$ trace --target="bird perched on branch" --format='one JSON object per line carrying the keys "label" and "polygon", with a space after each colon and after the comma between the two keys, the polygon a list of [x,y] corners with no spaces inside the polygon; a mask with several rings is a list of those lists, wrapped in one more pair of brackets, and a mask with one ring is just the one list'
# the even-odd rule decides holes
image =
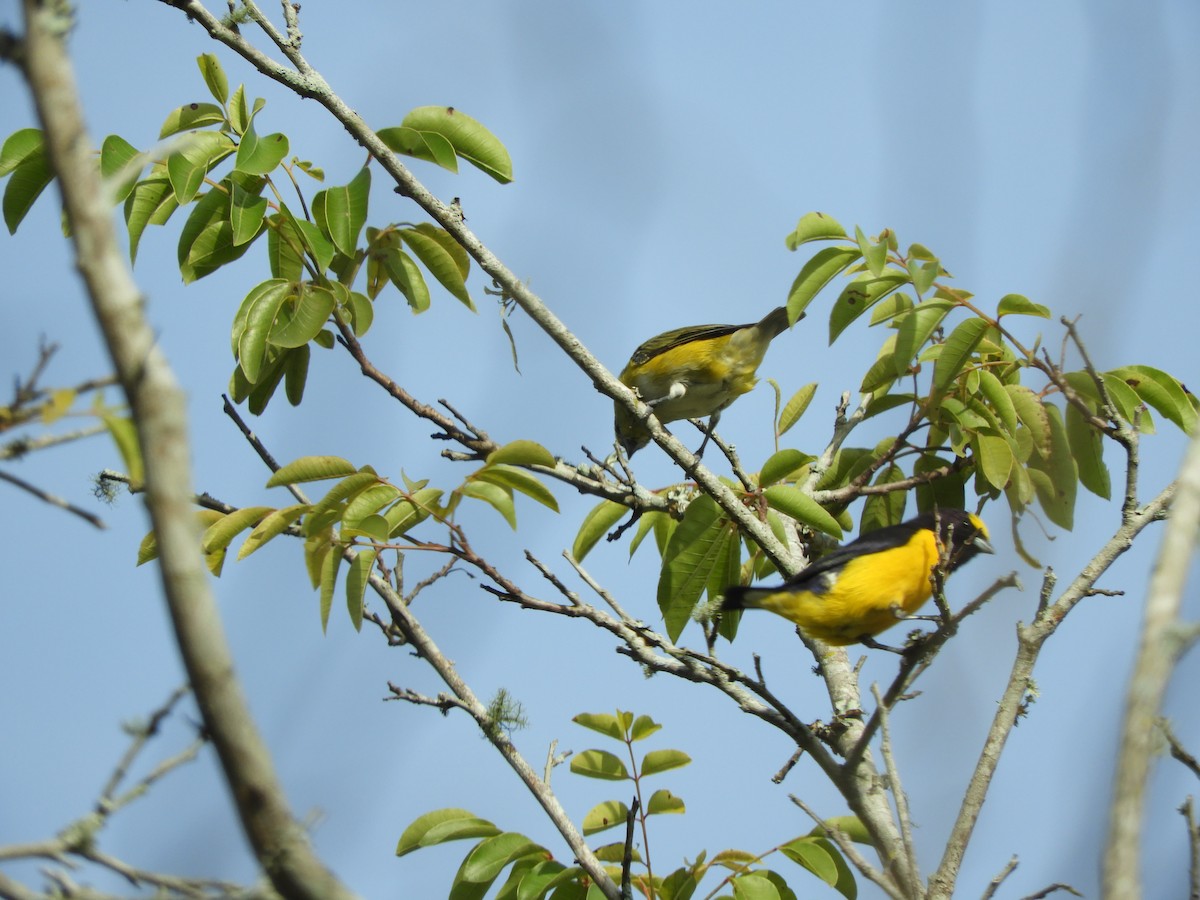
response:
{"label": "bird perched on branch", "polygon": [[[635,390],[662,423],[691,418],[710,417],[705,436],[697,455],[701,455],[723,410],[757,383],[756,372],[771,341],[789,326],[786,307],[777,307],[758,322],[741,325],[708,325],[684,327],[657,335],[638,347],[618,378],[626,385]],[[629,457],[650,442],[650,434],[644,425],[618,401],[615,405],[615,429],[617,440]]]}
{"label": "bird perched on branch", "polygon": [[945,576],[980,553],[994,553],[986,526],[977,516],[960,509],[941,509],[893,526],[878,529],[824,555],[793,578],[778,587],[730,586],[724,593],[721,610],[766,609],[794,622],[810,637],[838,646],[860,642],[873,644],[873,637],[917,611],[932,595],[933,579]]}

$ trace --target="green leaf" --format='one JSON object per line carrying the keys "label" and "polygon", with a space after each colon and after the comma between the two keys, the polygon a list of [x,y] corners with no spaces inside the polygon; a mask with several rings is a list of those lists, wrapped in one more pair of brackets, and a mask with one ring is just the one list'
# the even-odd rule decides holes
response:
{"label": "green leaf", "polygon": [[[906,492],[897,490],[888,493],[871,495],[867,497],[860,520],[860,531],[864,533],[883,527],[899,524],[903,519],[906,502]],[[878,473],[873,483],[879,485],[894,483],[905,479],[905,474],[899,466],[891,464]]]}
{"label": "green leaf", "polygon": [[362,623],[365,592],[378,551],[376,549],[360,548],[350,564],[345,583],[347,607],[353,627],[360,632]]}
{"label": "green leaf", "polygon": [[980,390],[987,403],[1000,421],[1006,431],[1010,434],[1016,431],[1018,419],[1013,400],[999,379],[990,371],[982,368],[979,373],[980,377]]}
{"label": "green leaf", "polygon": [[393,152],[434,163],[454,173],[458,171],[457,160],[453,146],[443,137],[434,133],[425,134],[412,128],[397,126],[377,130],[377,135]]}
{"label": "green leaf", "polygon": [[779,417],[777,429],[778,434],[782,435],[792,428],[801,417],[811,403],[817,387],[817,383],[809,383],[797,390],[788,401]]}
{"label": "green leaf", "polygon": [[267,199],[248,191],[236,183],[231,183],[230,210],[230,222],[232,233],[232,242],[236,246],[251,242],[261,231],[264,224],[264,218],[268,205]]}
{"label": "green leaf", "polygon": [[160,130],[159,140],[180,133],[225,123],[225,116],[222,107],[208,103],[189,103],[175,109],[168,114]]}
{"label": "green leaf", "polygon": [[906,267],[913,282],[914,288],[918,296],[922,295],[932,287],[937,277],[941,272],[940,262],[935,258],[920,262],[917,258],[913,257],[910,249],[910,254]]}
{"label": "green leaf", "polygon": [[1051,440],[1050,425],[1045,408],[1035,392],[1023,385],[1005,385],[1005,389],[1013,403],[1015,413],[1020,421],[1028,430],[1033,443],[1033,449],[1038,456],[1043,458],[1049,455],[1051,448]]}
{"label": "green leaf", "polygon": [[843,538],[843,533],[835,518],[808,495],[797,488],[786,485],[773,485],[765,489],[764,496],[769,506],[805,525],[839,539]]}
{"label": "green leaf", "polygon": [[806,309],[819,292],[836,277],[862,256],[857,247],[838,246],[821,249],[806,262],[790,288],[787,303],[789,319]]}
{"label": "green leaf", "polygon": [[1045,403],[1050,433],[1050,451],[1047,459],[1034,455],[1030,460],[1028,471],[1041,505],[1050,520],[1066,530],[1072,530],[1078,478],[1077,467],[1070,447],[1061,413],[1055,404]]}
{"label": "green leaf", "polygon": [[14,235],[19,225],[40,195],[53,179],[53,174],[48,159],[42,152],[29,155],[15,166],[5,187],[2,204],[5,223],[10,233]]}
{"label": "green leaf", "polygon": [[272,276],[292,281],[298,281],[304,277],[304,238],[290,213],[281,212],[267,218],[268,232],[268,257]]}
{"label": "green leaf", "polygon": [[582,830],[584,835],[589,836],[619,825],[624,825],[629,815],[629,807],[623,802],[610,800],[601,803],[592,808],[585,816],[582,823]]}
{"label": "green leaf", "polygon": [[414,313],[419,313],[428,309],[430,302],[429,290],[422,274],[413,259],[398,248],[392,248],[385,252],[383,263],[389,278],[395,286],[405,297]]}
{"label": "green leaf", "polygon": [[1197,412],[1192,397],[1184,389],[1179,381],[1167,373],[1151,366],[1131,365],[1112,370],[1108,373],[1119,378],[1135,391],[1142,400],[1176,425],[1186,433],[1190,434],[1196,426]]}
{"label": "green leaf", "polygon": [[502,463],[490,464],[472,475],[472,478],[519,491],[554,511],[559,512],[557,501],[547,487],[532,474],[522,469]]}
{"label": "green leaf", "polygon": [[643,759],[640,771],[641,778],[688,765],[691,761],[690,756],[680,750],[666,749],[648,751]]}
{"label": "green leaf", "polygon": [[343,558],[340,548],[330,547],[329,552],[325,554],[321,560],[320,569],[320,617],[323,632],[327,631],[328,621],[332,605],[332,599],[336,585],[337,573]]}
{"label": "green leaf", "polygon": [[124,214],[130,241],[130,253],[131,263],[135,263],[141,237],[147,225],[164,225],[179,205],[169,179],[165,177],[151,177],[137,183],[125,201]]}
{"label": "green leaf", "polygon": [[250,245],[234,246],[232,228],[230,221],[229,195],[225,191],[213,190],[203,195],[195,204],[180,233],[177,251],[177,260],[185,283],[191,283],[217,270],[221,265],[242,255]]}
{"label": "green leaf", "polygon": [[1110,474],[1103,461],[1103,443],[1101,433],[1091,425],[1074,405],[1068,403],[1066,407],[1065,424],[1069,445],[1077,466],[1080,481],[1089,491],[1106,500],[1111,498]]}
{"label": "green leaf", "polygon": [[978,318],[970,318],[960,323],[947,337],[934,366],[933,385],[938,393],[946,392],[967,364],[989,327],[988,321]]}
{"label": "green leaf", "polygon": [[380,483],[365,490],[356,496],[348,505],[342,517],[343,524],[347,527],[354,528],[363,520],[378,513],[383,507],[395,501],[404,495],[395,485]]}
{"label": "green leaf", "polygon": [[117,135],[110,135],[105,138],[100,151],[100,170],[106,184],[111,186],[112,194],[115,202],[125,201],[137,183],[145,164],[145,160],[137,149]]}
{"label": "green leaf", "polygon": [[589,729],[619,741],[624,741],[624,731],[620,722],[615,715],[604,713],[582,713],[572,717],[572,722]]}
{"label": "green leaf", "polygon": [[[386,512],[385,517],[390,526],[388,537],[396,537],[415,527],[435,512],[443,491],[435,488],[425,488],[414,492],[409,498],[393,506]],[[511,499],[508,500],[511,508]]]}
{"label": "green leaf", "polygon": [[191,202],[203,184],[205,177],[210,170],[234,151],[234,145],[227,135],[218,132],[199,131],[180,139],[180,148],[167,157],[166,170],[179,204],[184,205]]}
{"label": "green leaf", "polygon": [[1047,307],[1033,302],[1021,295],[1015,294],[1009,294],[1000,299],[998,306],[998,318],[1007,315],[1026,315],[1046,318],[1050,318],[1050,311]]}
{"label": "green leaf", "polygon": [[887,260],[888,245],[886,241],[881,241],[875,244],[870,242],[860,227],[856,226],[855,231],[855,238],[869,272],[877,279],[882,276]]}
{"label": "green leaf", "polygon": [[320,518],[328,512],[336,510],[345,501],[351,500],[368,487],[378,482],[378,476],[368,465],[358,471],[345,477],[327,491],[325,495],[315,504],[305,523],[311,523]]}
{"label": "green leaf", "polygon": [[6,176],[16,169],[19,164],[35,156],[44,156],[44,142],[42,132],[36,128],[25,128],[17,131],[8,136],[0,149],[0,177]]}
{"label": "green leaf", "polygon": [[273,507],[257,506],[241,508],[223,516],[206,530],[201,539],[201,550],[207,554],[226,548],[237,534],[248,528],[256,525],[270,513],[275,511]]}
{"label": "green leaf", "polygon": [[513,181],[512,164],[508,153],[501,142],[481,123],[451,107],[424,106],[411,110],[401,122],[401,127],[415,129],[428,141],[430,134],[435,134],[446,140],[453,148],[455,153],[502,184]]}
{"label": "green leaf", "polygon": [[244,133],[238,146],[235,167],[238,171],[253,175],[265,175],[273,171],[289,152],[289,142],[287,136],[281,133],[274,133],[260,138],[251,124]]}
{"label": "green leaf", "polygon": [[275,327],[284,304],[292,295],[294,284],[280,279],[272,279],[256,286],[247,298],[250,302],[246,307],[245,326],[238,339],[236,357],[248,380],[253,384],[259,383],[267,357],[268,339]]}
{"label": "green leaf", "polygon": [[980,432],[975,435],[974,450],[977,472],[988,484],[1002,491],[1007,486],[1013,467],[1017,464],[1012,447],[1005,438],[986,432]]}
{"label": "green leaf", "polygon": [[356,473],[357,469],[348,460],[334,456],[306,456],[298,459],[284,466],[274,473],[265,485],[269,488],[279,486],[340,478]]}
{"label": "green leaf", "polygon": [[672,641],[676,640],[689,619],[712,574],[727,558],[725,527],[729,522],[710,496],[700,496],[690,502],[682,520],[673,533],[664,554],[657,593],[658,604],[664,618],[668,635]]}
{"label": "green leaf", "polygon": [[275,510],[265,517],[256,525],[239,550],[237,560],[244,559],[275,537],[283,533],[312,507],[308,504],[296,504],[285,508]]}
{"label": "green leaf", "polygon": [[[446,808],[427,813],[419,817],[408,826],[401,835],[396,850],[396,856],[403,856],[419,848],[457,839],[476,837],[488,837],[500,834],[500,830],[490,822],[476,817],[468,810],[456,808]],[[430,835],[439,828],[436,838]],[[457,826],[457,831],[446,826]]]}
{"label": "green leaf", "polygon": [[212,95],[220,104],[224,104],[228,98],[228,83],[224,72],[215,54],[204,53],[197,57],[197,63],[200,69],[202,76]]}
{"label": "green leaf", "polygon": [[358,239],[367,218],[371,177],[369,168],[364,166],[350,183],[344,186],[332,187],[318,193],[313,202],[313,214],[319,227],[341,254],[352,258],[356,253]]}
{"label": "green leaf", "polygon": [[647,715],[639,715],[632,724],[630,735],[630,740],[634,742],[644,740],[660,730],[662,726]]}
{"label": "green leaf", "polygon": [[513,441],[497,449],[488,455],[486,461],[488,465],[502,464],[517,465],[541,465],[552,469],[556,463],[554,456],[543,446],[536,442],[522,439]]}
{"label": "green leaf", "polygon": [[681,814],[685,812],[685,805],[682,799],[672,794],[669,790],[660,789],[654,792],[647,804],[646,811],[648,815],[657,814]]}
{"label": "green leaf", "polygon": [[839,878],[838,868],[832,856],[820,840],[810,837],[803,837],[796,839],[780,848],[781,852],[790,859],[830,885],[836,885]]}
{"label": "green leaf", "polygon": [[847,235],[844,229],[835,219],[821,212],[811,212],[802,216],[793,232],[786,237],[785,242],[788,249],[793,251],[806,242],[818,240],[846,239]]}
{"label": "green leaf", "polygon": [[277,317],[271,327],[267,338],[270,343],[278,347],[293,348],[303,346],[313,339],[329,321],[337,303],[333,292],[325,288],[302,283],[301,290],[295,298],[293,308],[289,317]]}
{"label": "green leaf", "polygon": [[570,770],[574,773],[587,777],[605,780],[629,780],[630,776],[623,762],[613,754],[602,750],[590,749],[574,755],[571,759]]}
{"label": "green leaf", "polygon": [[582,562],[601,538],[629,512],[629,507],[611,500],[601,500],[584,518],[579,527],[579,533],[575,535],[575,542],[571,548],[571,554],[577,562]]}
{"label": "green leaf", "polygon": [[907,272],[888,268],[882,276],[876,277],[866,273],[858,276],[845,287],[835,302],[830,314],[829,339],[831,345],[843,331],[864,313],[889,294],[911,281]]}
{"label": "green leaf", "polygon": [[760,487],[767,487],[791,475],[804,466],[813,461],[814,457],[792,448],[785,448],[775,453],[765,461],[759,473],[758,483]]}
{"label": "green leaf", "polygon": [[899,378],[907,372],[913,359],[925,345],[949,312],[955,308],[957,304],[938,298],[932,298],[917,305],[910,311],[897,318],[897,333],[893,361],[893,374]]}
{"label": "green leaf", "polygon": [[486,502],[502,515],[514,531],[518,528],[512,492],[509,488],[485,481],[479,480],[469,480],[459,489],[463,495]]}
{"label": "green leaf", "polygon": [[449,252],[444,244],[420,228],[403,229],[398,232],[404,242],[408,244],[414,254],[444,288],[453,296],[474,312],[475,307],[467,289],[457,259]]}
{"label": "green leaf", "polygon": [[101,419],[117,447],[122,459],[125,471],[129,478],[131,488],[140,489],[144,483],[144,466],[136,427],[130,417],[104,414]]}
{"label": "green leaf", "polygon": [[737,876],[732,881],[734,900],[780,900],[780,895],[772,882],[762,874],[754,872]]}

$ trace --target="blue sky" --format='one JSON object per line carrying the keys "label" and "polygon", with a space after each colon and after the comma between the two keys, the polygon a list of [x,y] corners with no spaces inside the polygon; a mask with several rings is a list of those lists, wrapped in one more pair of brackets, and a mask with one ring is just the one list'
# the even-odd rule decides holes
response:
{"label": "blue sky", "polygon": [[[420,104],[449,103],[486,123],[509,147],[517,180],[503,187],[467,167],[457,176],[414,162],[414,172],[441,198],[460,196],[471,228],[615,371],[646,336],[688,323],[754,320],[781,301],[804,259],[782,243],[800,215],[816,208],[874,235],[885,226],[932,249],[986,308],[1013,291],[1075,317],[1100,368],[1149,362],[1194,385],[1196,312],[1189,275],[1197,230],[1200,8],[1183,2],[829,5],[767,2],[737,7],[673,3],[303,4],[306,56],[369,123],[383,128]],[[381,702],[389,680],[431,694],[440,688],[421,663],[335,615],[323,636],[298,548],[280,540],[244,563],[229,563],[216,585],[239,670],[298,813],[318,812],[313,838],[324,857],[364,897],[441,896],[466,845],[391,856],[409,820],[437,806],[461,806],[567,853],[531,799],[465,717]],[[0,485],[0,539],[8,560],[0,614],[0,720],[6,724],[0,779],[0,845],[47,836],[87,809],[125,745],[117,723],[151,710],[182,678],[151,569],[132,567],[146,521],[135,499],[99,511],[111,526],[102,533]],[[786,797],[794,792],[829,816],[845,811],[813,767],[800,764],[781,788],[768,780],[791,753],[786,741],[695,686],[643,678],[602,633],[502,606],[461,576],[419,599],[418,615],[482,696],[503,685],[525,705],[531,724],[517,742],[536,766],[552,740],[577,751],[603,744],[569,721],[576,712],[633,709],[665,725],[650,745],[685,749],[695,762],[658,780],[688,803],[686,817],[663,817],[650,837],[657,871],[705,849],[764,849],[811,827]],[[975,896],[1015,853],[1022,862],[999,896],[1020,897],[1060,881],[1095,895],[1116,729],[1158,531],[1152,529],[1101,585],[1127,594],[1084,602],[1047,648],[1037,672],[1040,698],[1011,740],[962,874],[961,893]],[[502,441],[527,436],[576,461],[581,443],[603,455],[611,440],[611,404],[519,313],[513,320],[521,373],[476,276],[477,316],[442,293],[420,318],[386,294],[365,345],[374,359],[422,400],[447,399]],[[84,3],[71,41],[94,139],[113,132],[148,147],[170,108],[207,97],[193,59],[216,51],[231,80],[268,101],[259,127],[289,133],[293,150],[344,184],[362,164],[362,153],[320,109],[266,83],[163,4]],[[955,575],[950,598],[960,602],[1014,568],[1027,589],[1001,596],[966,626],[894,721],[897,752],[914,811],[923,866],[933,868],[1008,671],[1015,622],[1032,617],[1040,574],[1018,562],[1000,505],[986,511],[1000,551]],[[194,285],[182,286],[174,261],[178,222],[144,237],[136,271],[163,346],[190,394],[197,487],[235,504],[285,504],[220,408],[229,373],[228,327],[242,295],[266,274],[259,255]],[[296,411],[277,399],[254,427],[281,460],[321,452],[454,485],[464,472],[438,458],[424,427],[361,381],[343,354],[315,352],[306,404]],[[28,372],[41,334],[63,346],[47,379],[69,385],[107,369],[48,193],[14,238],[0,237],[3,377]],[[251,879],[254,870],[208,757],[114,820],[104,848],[148,868]],[[827,346],[828,295],[816,300],[807,322],[779,338],[759,373],[790,390],[817,380],[817,399],[789,438],[806,450],[825,445],[837,396],[856,387],[884,335],[860,326]],[[530,591],[548,593],[520,556],[526,546],[555,567],[590,502],[557,487],[561,516],[518,500],[519,535],[486,509],[469,519],[472,538]],[[727,659],[742,666],[760,652],[770,683],[806,721],[830,715],[807,656],[780,619],[749,616]],[[1196,785],[1169,759],[1153,774],[1146,854],[1147,896],[1180,896],[1188,865],[1178,804]],[[1115,507],[1082,494],[1074,532],[1047,539],[1028,521],[1021,534],[1065,582],[1117,524]],[[120,461],[106,442],[37,453],[12,471],[87,506],[91,473]],[[655,558],[602,545],[587,565],[628,607],[654,622]],[[754,460],[769,453],[772,393],[765,383],[724,414],[721,431]],[[1167,422],[1144,445],[1144,499],[1173,477],[1184,442]],[[1190,684],[1199,676],[1195,654],[1181,666],[1166,703],[1181,739],[1200,748]],[[619,791],[558,769],[553,782],[575,818]],[[0,69],[0,134],[33,124],[31,108],[11,67]],[[421,220],[376,179],[373,222]],[[651,485],[675,478],[654,446],[637,456],[636,474]],[[887,681],[895,663],[872,652],[863,679]],[[16,26],[17,3],[0,0],[0,26]],[[1055,322],[1036,322],[1055,352],[1062,340]],[[817,884],[791,868],[793,886],[819,897]],[[410,578],[439,563],[410,556]],[[185,739],[178,722],[162,746]],[[1200,616],[1194,589],[1185,610]]]}

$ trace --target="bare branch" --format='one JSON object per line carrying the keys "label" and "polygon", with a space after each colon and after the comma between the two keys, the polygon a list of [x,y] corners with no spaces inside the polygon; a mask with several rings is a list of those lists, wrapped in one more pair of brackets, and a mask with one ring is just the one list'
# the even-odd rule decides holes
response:
{"label": "bare branch", "polygon": [[36,497],[46,503],[60,508],[84,520],[98,529],[105,530],[107,526],[101,518],[90,512],[74,505],[64,498],[43,490],[16,476],[0,469],[0,479],[7,482]]}
{"label": "bare branch", "polygon": [[1168,522],[1148,590],[1142,633],[1126,702],[1106,852],[1103,857],[1103,896],[1109,898],[1134,898],[1140,895],[1140,852],[1145,786],[1154,749],[1153,735],[1166,685],[1184,645],[1180,629],[1179,616],[1183,593],[1195,549],[1197,529],[1200,524],[1200,435],[1192,440],[1180,470],[1172,516]]}

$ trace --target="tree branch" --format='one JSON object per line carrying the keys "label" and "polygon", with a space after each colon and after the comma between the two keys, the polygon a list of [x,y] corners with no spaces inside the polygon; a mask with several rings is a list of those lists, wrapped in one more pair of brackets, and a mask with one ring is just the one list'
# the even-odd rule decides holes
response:
{"label": "tree branch", "polygon": [[23,0],[27,44],[23,70],[31,89],[44,132],[47,154],[59,184],[76,251],[76,261],[136,423],[146,471],[146,503],[157,538],[163,587],[180,651],[206,725],[216,747],[241,820],[255,854],[281,894],[299,898],[339,898],[352,896],[314,855],[302,827],[292,816],[265,746],[254,725],[233,670],[233,664],[207,578],[191,506],[192,496],[184,397],[144,315],[142,298],[117,243],[110,209],[96,164],[93,146],[86,133],[73,72],[62,41],[67,24],[58,5]]}

